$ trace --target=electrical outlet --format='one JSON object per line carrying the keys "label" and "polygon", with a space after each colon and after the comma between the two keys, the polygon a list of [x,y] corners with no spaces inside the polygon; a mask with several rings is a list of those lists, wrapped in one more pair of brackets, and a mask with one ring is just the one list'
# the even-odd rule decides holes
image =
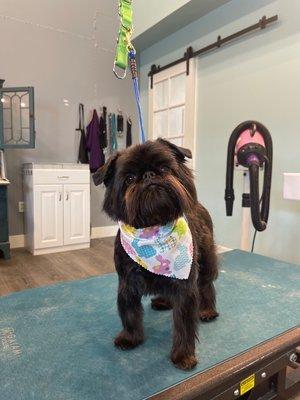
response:
{"label": "electrical outlet", "polygon": [[20,213],[24,213],[24,202],[23,201],[19,201],[19,211]]}

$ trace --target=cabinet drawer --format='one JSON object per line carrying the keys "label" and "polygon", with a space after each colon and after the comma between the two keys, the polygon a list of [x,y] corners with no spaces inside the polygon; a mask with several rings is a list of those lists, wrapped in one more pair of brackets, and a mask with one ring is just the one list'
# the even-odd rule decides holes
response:
{"label": "cabinet drawer", "polygon": [[33,169],[33,177],[34,185],[43,184],[41,185],[52,184],[58,184],[71,183],[84,184],[90,182],[90,174],[89,170],[73,170],[61,169],[53,170]]}

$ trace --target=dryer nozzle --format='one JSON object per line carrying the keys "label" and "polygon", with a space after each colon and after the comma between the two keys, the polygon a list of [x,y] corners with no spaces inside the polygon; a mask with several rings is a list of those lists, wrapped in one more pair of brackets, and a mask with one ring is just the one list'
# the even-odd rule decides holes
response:
{"label": "dryer nozzle", "polygon": [[235,199],[234,190],[232,189],[225,189],[225,197],[226,211],[226,215],[228,216],[232,216],[233,210],[233,204]]}

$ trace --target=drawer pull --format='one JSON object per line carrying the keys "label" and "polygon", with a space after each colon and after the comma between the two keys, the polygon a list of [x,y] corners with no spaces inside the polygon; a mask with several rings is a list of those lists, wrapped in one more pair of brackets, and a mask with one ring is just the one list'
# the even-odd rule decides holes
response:
{"label": "drawer pull", "polygon": [[58,179],[69,179],[69,176],[57,176]]}

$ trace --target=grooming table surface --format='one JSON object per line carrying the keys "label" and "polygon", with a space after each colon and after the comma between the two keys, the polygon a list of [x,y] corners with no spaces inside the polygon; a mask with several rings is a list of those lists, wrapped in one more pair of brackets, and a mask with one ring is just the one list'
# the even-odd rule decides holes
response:
{"label": "grooming table surface", "polygon": [[133,400],[146,399],[154,394],[202,372],[298,325],[300,318],[300,267],[238,250],[234,250],[221,255],[220,277],[217,282],[219,320],[209,323],[199,323],[200,342],[197,346],[198,365],[194,371],[186,372],[174,368],[170,361],[172,314],[168,312],[151,311],[149,298],[144,301],[145,316],[144,321],[146,340],[139,348],[125,352],[115,349],[111,341],[121,328],[116,306],[117,276],[113,274],[24,291],[0,298],[0,399],[21,400],[41,399],[46,400],[108,400],[112,399]]}

